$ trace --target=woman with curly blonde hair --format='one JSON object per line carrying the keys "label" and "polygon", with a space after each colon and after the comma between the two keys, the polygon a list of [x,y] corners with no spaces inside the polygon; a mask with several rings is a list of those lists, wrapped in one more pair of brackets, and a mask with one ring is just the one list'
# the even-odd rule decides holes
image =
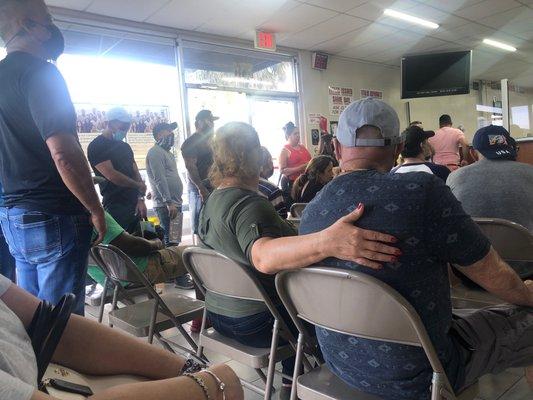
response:
{"label": "woman with curly blonde hair", "polygon": [[[274,283],[274,275],[279,271],[304,267],[318,262],[330,256],[355,262],[373,268],[380,268],[380,262],[391,262],[398,250],[385,244],[397,241],[392,236],[357,228],[353,224],[364,213],[362,205],[330,227],[318,233],[298,237],[292,225],[281,219],[271,203],[258,193],[261,153],[259,137],[254,128],[246,123],[233,122],[225,125],[216,132],[213,143],[214,161],[211,173],[211,180],[217,188],[211,193],[200,214],[198,234],[203,244],[250,268],[255,273],[269,295],[280,306],[280,312],[285,313],[277,296]],[[264,304],[252,301],[235,299],[208,292],[206,296],[206,306],[209,318],[215,330],[246,345],[258,347],[270,347],[273,318]],[[283,372],[291,377],[294,366],[294,359],[283,361]]]}

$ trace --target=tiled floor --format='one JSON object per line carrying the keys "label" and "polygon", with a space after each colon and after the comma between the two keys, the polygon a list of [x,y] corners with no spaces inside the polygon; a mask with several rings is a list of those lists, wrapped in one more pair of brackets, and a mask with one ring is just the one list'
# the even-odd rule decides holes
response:
{"label": "tiled floor", "polygon": [[[530,389],[524,377],[524,370],[519,368],[507,370],[497,375],[488,375],[481,378],[479,383],[480,391],[476,400],[533,400],[533,389]],[[218,363],[226,363],[232,367],[241,378],[258,386],[262,387],[262,383],[256,372],[253,369],[241,364],[222,355],[206,351],[206,356],[211,362]],[[183,345],[187,343],[174,329],[163,332],[164,337]],[[246,388],[244,390],[246,400],[262,400],[262,396]],[[97,318],[99,308],[86,306],[86,315],[90,318]],[[177,291],[192,297],[194,296],[194,291],[181,291],[174,289],[172,285],[166,285],[164,291],[168,290]],[[281,376],[275,375],[274,386],[278,390],[281,385]],[[277,399],[277,395],[273,394],[273,399]],[[107,323],[106,316],[103,323]],[[185,327],[189,331],[190,327]]]}

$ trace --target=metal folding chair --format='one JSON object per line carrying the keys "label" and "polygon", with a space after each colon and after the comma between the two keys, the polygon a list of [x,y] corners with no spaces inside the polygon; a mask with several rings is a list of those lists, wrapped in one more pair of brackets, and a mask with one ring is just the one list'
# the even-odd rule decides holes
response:
{"label": "metal folding chair", "polygon": [[285,307],[299,330],[295,374],[293,380],[292,400],[296,399],[296,393],[301,400],[342,400],[354,399],[377,400],[375,397],[351,388],[335,376],[324,366],[298,377],[299,361],[302,357],[302,343],[309,334],[302,321],[346,335],[422,347],[426,354],[433,371],[432,391],[431,400],[473,399],[477,393],[477,385],[472,385],[457,398],[450,384],[432,343],[419,316],[413,307],[396,291],[382,282],[368,275],[351,271],[322,267],[280,272],[276,278],[276,287]]}
{"label": "metal folding chair", "polygon": [[308,203],[293,203],[290,209],[290,214],[292,218],[296,219],[300,219],[302,215],[304,210]]}
{"label": "metal folding chair", "polygon": [[516,262],[529,262],[533,263],[533,234],[528,229],[521,225],[504,219],[488,218],[473,218],[483,232],[491,242],[494,248],[505,261]]}
{"label": "metal folding chair", "polygon": [[[519,224],[507,220],[494,218],[473,218],[480,228],[490,241],[493,247],[503,259],[507,262],[524,278],[529,277],[520,272],[517,267],[520,264],[524,264],[533,270],[533,234],[526,228]],[[461,284],[452,288],[452,300],[455,308],[481,308],[502,303],[502,300],[483,290],[478,290],[466,287]]]}
{"label": "metal folding chair", "polygon": [[[97,264],[106,274],[115,286],[119,286],[124,282],[142,284],[148,293],[149,300],[138,302],[122,308],[116,308],[116,299],[114,298],[112,308],[108,315],[110,323],[137,337],[148,337],[148,342],[153,343],[154,335],[166,349],[174,352],[171,344],[187,352],[197,352],[198,346],[182,326],[186,323],[202,316],[204,305],[203,301],[196,300],[176,293],[167,294],[160,296],[145,276],[137,267],[130,258],[119,249],[114,246],[101,244],[91,249],[91,254]],[[176,328],[186,340],[191,349],[181,346],[162,337],[159,332],[172,328]]]}
{"label": "metal folding chair", "polygon": [[[294,355],[294,350],[296,338],[290,333],[287,323],[280,314],[261,284],[248,267],[244,266],[213,250],[196,247],[192,247],[184,250],[183,257],[185,266],[197,285],[203,293],[210,292],[234,298],[263,302],[274,317],[273,336],[270,348],[258,348],[243,345],[216,332],[213,328],[205,330],[206,313],[204,312],[197,356],[201,357],[204,348],[217,352],[255,369],[266,385],[265,391],[247,382],[243,382],[244,385],[257,392],[263,394],[265,399],[270,399],[276,362],[283,360]],[[288,345],[278,346],[280,334],[290,343]],[[262,372],[261,368],[268,368],[267,375]],[[309,362],[305,366],[310,367]]]}

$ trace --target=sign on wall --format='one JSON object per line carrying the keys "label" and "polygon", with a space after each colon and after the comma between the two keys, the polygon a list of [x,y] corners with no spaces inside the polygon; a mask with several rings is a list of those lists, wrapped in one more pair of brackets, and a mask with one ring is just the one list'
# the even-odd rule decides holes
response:
{"label": "sign on wall", "polygon": [[354,92],[353,88],[334,86],[329,86],[328,90],[329,104],[329,109],[330,115],[336,116],[341,114],[344,110],[353,100]]}
{"label": "sign on wall", "polygon": [[361,89],[360,92],[360,97],[362,98],[371,97],[379,99],[383,99],[383,92],[378,90],[368,89]]}

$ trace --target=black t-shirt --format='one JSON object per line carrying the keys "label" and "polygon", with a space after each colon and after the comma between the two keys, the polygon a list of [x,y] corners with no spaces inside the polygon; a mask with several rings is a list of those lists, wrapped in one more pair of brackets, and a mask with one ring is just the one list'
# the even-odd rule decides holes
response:
{"label": "black t-shirt", "polygon": [[[134,154],[130,146],[125,142],[107,138],[101,134],[91,142],[88,147],[88,157],[92,168],[97,176],[104,177],[95,166],[106,161],[111,161],[114,169],[132,179],[135,179],[133,166],[134,160]],[[100,184],[100,190],[103,197],[103,205],[106,207],[111,204],[123,204],[126,206],[134,206],[137,202],[139,192],[136,188],[131,188],[118,186],[111,182],[106,180],[104,183]]]}
{"label": "black t-shirt", "polygon": [[84,212],[84,208],[74,195],[70,192],[62,180],[46,144],[47,139],[57,134],[70,134],[77,137],[76,122],[76,114],[64,79],[54,65],[27,53],[13,52],[0,62],[0,179],[4,189],[5,207],[19,207],[27,210],[64,215],[72,215]]}
{"label": "black t-shirt", "polygon": [[181,148],[183,157],[186,158],[196,158],[197,162],[196,163],[200,177],[203,181],[208,179],[209,175],[209,171],[213,162],[213,151],[211,145],[212,135],[203,133],[195,133],[187,139],[183,144]]}

